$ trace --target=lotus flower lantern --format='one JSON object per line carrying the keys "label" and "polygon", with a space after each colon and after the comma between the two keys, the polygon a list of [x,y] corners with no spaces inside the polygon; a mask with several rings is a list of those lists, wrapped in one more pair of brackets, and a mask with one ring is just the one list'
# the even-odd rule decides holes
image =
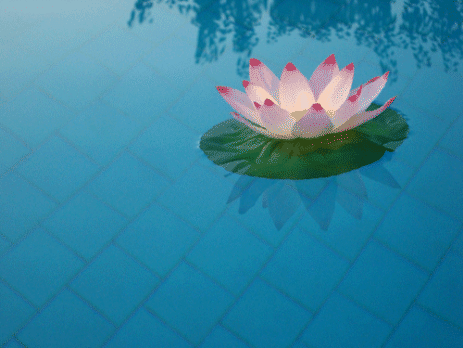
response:
{"label": "lotus flower lantern", "polygon": [[218,86],[217,90],[236,112],[232,112],[233,117],[240,122],[257,132],[272,138],[286,139],[303,138],[314,138],[328,134],[341,132],[358,126],[372,119],[381,113],[394,101],[395,97],[391,98],[380,108],[370,111],[365,111],[385,86],[389,72],[374,78],[355,89],[351,90],[354,73],[354,63],[350,63],[340,71],[333,53],[316,68],[309,81],[291,62],[286,65],[279,80],[267,66],[257,59],[251,58],[249,72],[251,81],[242,81],[246,93],[227,87]]}

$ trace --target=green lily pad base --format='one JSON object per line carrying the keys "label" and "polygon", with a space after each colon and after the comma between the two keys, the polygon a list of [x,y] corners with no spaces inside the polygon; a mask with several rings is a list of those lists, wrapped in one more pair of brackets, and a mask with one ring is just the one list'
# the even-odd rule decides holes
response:
{"label": "green lily pad base", "polygon": [[[234,173],[265,178],[298,180],[322,177],[327,177],[347,172],[372,163],[380,159],[386,151],[393,151],[406,139],[409,129],[405,119],[396,112],[387,108],[385,111],[373,119],[351,130],[326,135],[318,138],[285,140],[270,138],[254,131],[234,119],[230,119],[215,126],[203,135],[200,142],[200,147],[211,161]],[[367,110],[373,110],[379,108],[379,104],[371,104]]]}

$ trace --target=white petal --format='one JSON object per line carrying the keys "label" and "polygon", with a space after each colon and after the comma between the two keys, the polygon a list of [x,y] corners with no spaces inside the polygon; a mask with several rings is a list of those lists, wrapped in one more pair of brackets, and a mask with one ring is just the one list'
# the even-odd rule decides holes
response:
{"label": "white petal", "polygon": [[275,100],[279,100],[278,92],[279,86],[280,81],[272,71],[264,64],[257,59],[251,58],[250,61],[249,73],[250,77],[250,82],[254,85],[260,86],[265,89],[273,96]]}
{"label": "white petal", "polygon": [[340,108],[341,106],[346,100],[349,94],[353,79],[354,73],[354,64],[352,63],[345,67],[342,71],[334,77],[321,93],[318,99],[317,98],[317,103],[321,104],[324,109],[328,111],[334,111]]}
{"label": "white petal", "polygon": [[309,81],[309,84],[314,96],[315,100],[317,100],[320,94],[330,82],[334,76],[336,76],[339,72],[339,70],[334,54],[332,54],[323,62],[319,65],[312,75]]}
{"label": "white petal", "polygon": [[336,132],[342,132],[342,131],[354,128],[372,119],[381,113],[393,102],[396,97],[391,97],[385,104],[379,108],[375,110],[369,111],[364,111],[357,114],[353,116],[349,119],[343,124],[334,130]]}
{"label": "white petal", "polygon": [[320,104],[314,104],[301,119],[293,126],[293,137],[311,138],[326,134],[330,132],[333,128],[330,118]]}
{"label": "white petal", "polygon": [[346,122],[350,118],[355,115],[359,112],[365,109],[360,109],[359,98],[363,90],[362,89],[363,86],[360,86],[357,90],[356,94],[350,96],[338,110],[331,116],[330,114],[332,122],[335,127],[338,127]]}
{"label": "white petal", "polygon": [[276,104],[274,104],[271,100],[267,99],[262,106],[258,109],[262,124],[269,132],[273,133],[273,137],[278,138],[291,138],[292,136],[291,131],[295,122],[295,120],[286,110],[282,109]]}
{"label": "white petal", "polygon": [[281,75],[279,92],[280,100],[280,107],[290,112],[291,113],[296,111],[307,110],[314,104],[315,100],[308,81],[305,77],[292,63],[288,63],[285,67]]}
{"label": "white petal", "polygon": [[374,78],[365,84],[362,89],[362,92],[359,98],[359,107],[361,111],[367,109],[374,100],[379,94],[384,87],[386,83],[389,72],[386,72],[383,76]]}
{"label": "white petal", "polygon": [[228,87],[218,86],[217,89],[222,96],[235,110],[248,119],[255,123],[260,125],[262,121],[261,120],[256,109],[252,102],[246,94],[240,91]]}
{"label": "white petal", "polygon": [[269,92],[265,89],[260,86],[255,85],[245,80],[244,79],[243,83],[246,93],[252,102],[256,102],[260,104],[264,103],[266,99],[270,99],[274,103],[278,104],[277,102]]}

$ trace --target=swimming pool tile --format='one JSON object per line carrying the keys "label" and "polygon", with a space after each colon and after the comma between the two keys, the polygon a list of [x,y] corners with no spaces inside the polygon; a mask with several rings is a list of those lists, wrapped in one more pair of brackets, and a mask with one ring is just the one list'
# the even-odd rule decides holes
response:
{"label": "swimming pool tile", "polygon": [[103,347],[108,348],[137,347],[151,347],[155,344],[157,347],[188,348],[193,347],[185,340],[169,328],[157,318],[148,312],[144,308],[140,308],[118,331],[114,337]]}
{"label": "swimming pool tile", "polygon": [[231,292],[236,295],[240,293],[252,279],[270,255],[273,249],[260,241],[226,214],[225,214],[208,231],[195,246],[187,256],[187,259],[220,283]]}
{"label": "swimming pool tile", "polygon": [[[5,54],[0,57],[0,64],[3,68],[0,77],[0,90],[5,100],[14,98],[19,94],[42,72],[50,65],[50,59],[38,61],[36,55],[32,56],[33,55],[24,54],[24,51],[16,48],[17,40],[10,40],[10,44],[9,44],[2,40],[2,48],[7,51],[10,46],[9,55]],[[29,42],[34,41],[27,38]],[[6,19],[9,16],[2,16]],[[14,20],[17,24],[20,21]],[[20,18],[24,18],[21,14]],[[10,16],[10,20],[14,18]],[[1,21],[3,25],[5,22]]]}
{"label": "swimming pool tile", "polygon": [[[463,77],[456,73],[450,72],[446,73],[441,65],[435,64],[430,67],[424,67],[419,70],[414,77],[412,82],[406,89],[401,97],[410,103],[414,103],[418,96],[420,102],[416,104],[419,109],[424,110],[428,113],[441,119],[441,122],[447,126],[463,112],[463,102],[461,96]],[[440,96],[446,97],[437,97],[436,92]],[[433,81],[432,85],[428,81]]]}
{"label": "swimming pool tile", "polygon": [[[310,214],[306,213],[299,222],[297,226],[311,235],[327,244],[341,255],[351,261],[355,260],[364,245],[373,232],[377,224],[383,215],[383,211],[366,202],[362,204],[362,215],[360,219],[355,218],[338,203],[335,204],[333,215],[326,230],[322,229],[314,220]],[[317,201],[316,203],[324,204],[323,202]]]}
{"label": "swimming pool tile", "polygon": [[0,196],[0,219],[2,222],[0,225],[0,230],[10,241],[14,241],[21,237],[24,233],[35,225],[38,221],[44,217],[55,207],[55,203],[13,171],[8,173],[0,179],[0,192],[3,192]]}
{"label": "swimming pool tile", "polygon": [[139,63],[133,67],[103,96],[103,100],[123,112],[128,116],[143,126],[149,125],[179,97],[179,92],[170,86],[169,82],[143,63]]}
{"label": "swimming pool tile", "polygon": [[463,158],[463,138],[461,135],[463,132],[463,115],[460,115],[453,125],[448,129],[443,138],[439,141],[439,146],[462,158]]}
{"label": "swimming pool tile", "polygon": [[4,347],[7,348],[24,348],[24,346],[17,341],[18,340],[13,339]]}
{"label": "swimming pool tile", "polygon": [[147,129],[141,135],[130,147],[130,151],[142,158],[158,170],[164,173],[172,179],[178,179],[181,175],[202,153],[198,146],[200,138],[189,129],[179,122],[166,115],[162,115]]}
{"label": "swimming pool tile", "polygon": [[162,194],[156,201],[160,205],[164,206],[196,227],[203,232],[226,208],[226,200],[232,187],[231,183],[209,171],[209,170],[198,165],[194,165],[177,181]]}
{"label": "swimming pool tile", "polygon": [[463,257],[463,232],[460,232],[460,236],[457,238],[453,244],[452,249],[458,253]]}
{"label": "swimming pool tile", "polygon": [[418,292],[427,279],[427,274],[406,261],[404,259],[383,247],[376,242],[372,241],[366,247],[344,279],[339,288],[340,293],[352,299],[391,324],[396,324],[400,319],[410,304],[418,294]]}
{"label": "swimming pool tile", "polygon": [[[228,24],[229,30],[230,32],[234,31],[234,36],[237,36],[236,31],[238,26],[245,27],[250,27],[257,26],[260,21],[260,14],[264,12],[262,8],[245,3],[240,11],[230,11],[231,7],[227,6],[227,4],[221,1],[213,0],[209,0],[210,5],[206,7],[201,11],[200,20],[206,22],[222,22],[225,15],[227,20],[223,25]],[[275,3],[282,0],[277,0],[271,5],[275,6]]]}
{"label": "swimming pool tile", "polygon": [[304,344],[302,340],[299,340],[290,347],[292,348],[308,348],[308,346]]}
{"label": "swimming pool tile", "polygon": [[97,171],[98,167],[83,155],[78,152],[73,147],[57,137],[53,137],[48,142],[43,145],[24,161],[18,165],[17,171],[33,183],[55,198],[60,201],[64,201],[74,192],[85,183]]}
{"label": "swimming pool tile", "polygon": [[186,252],[197,239],[200,233],[185,223],[168,211],[155,204],[153,204],[132,222],[127,227],[117,239],[117,243],[120,245],[137,259],[162,277],[164,277],[181,259]]}
{"label": "swimming pool tile", "polygon": [[[193,46],[196,47],[201,40],[200,38],[200,32],[202,28],[194,23],[195,18],[198,12],[194,11],[194,7],[199,7],[199,5],[195,3],[190,0],[190,4],[183,7],[185,8],[190,7],[189,14],[191,18],[188,23],[184,26],[182,26],[180,30],[176,32],[166,41],[171,40],[181,40],[188,43]],[[178,7],[182,6],[180,3]],[[186,13],[183,14],[186,15]],[[214,1],[216,0],[211,0]]]}
{"label": "swimming pool tile", "polygon": [[423,200],[430,205],[441,209],[450,215],[457,219],[462,220],[461,209],[463,205],[463,195],[457,193],[463,192],[463,177],[461,174],[463,171],[463,159],[459,159],[440,150],[436,149],[430,155],[416,175],[411,181],[407,190],[412,196]]}
{"label": "swimming pool tile", "polygon": [[[132,6],[134,7],[130,14],[127,10],[127,15],[119,18],[118,25],[124,29],[136,35],[143,40],[150,43],[159,44],[173,35],[173,34],[184,26],[188,20],[187,16],[182,16],[179,12],[177,7],[170,6],[166,3],[156,3],[155,10],[149,11],[149,7],[145,8],[142,4],[139,8],[136,3]],[[144,19],[140,24],[140,18]]]}
{"label": "swimming pool tile", "polygon": [[37,79],[35,83],[49,93],[54,97],[73,109],[79,110],[83,108],[99,97],[106,90],[116,82],[116,76],[103,67],[79,52],[75,52],[65,58]]}
{"label": "swimming pool tile", "polygon": [[463,328],[463,298],[461,295],[463,292],[463,258],[451,252],[446,255],[442,263],[435,272],[418,299],[418,302],[443,318],[451,322],[461,328]]}
{"label": "swimming pool tile", "polygon": [[326,0],[322,5],[317,6],[318,4],[310,1],[290,0],[285,0],[276,5],[271,9],[270,13],[273,19],[277,23],[280,21],[284,23],[279,26],[292,28],[296,28],[306,33],[314,34],[321,28],[343,8],[341,5]]}
{"label": "swimming pool tile", "polygon": [[[48,10],[43,10],[44,3],[23,2],[3,6],[5,20],[2,21],[2,48],[4,53],[0,59],[0,65],[3,69],[0,78],[0,89],[7,98],[13,97],[54,63],[87,40],[91,30],[109,18],[108,10],[105,17],[101,18],[96,9],[97,5],[92,8],[95,16],[99,16],[98,21],[88,20],[89,11],[85,8],[77,18],[74,11],[63,11],[64,7],[59,8],[61,4]],[[4,35],[3,33],[13,30],[15,35]],[[5,26],[9,28],[4,30]]]}
{"label": "swimming pool tile", "polygon": [[88,187],[95,195],[124,214],[130,217],[136,215],[142,209],[151,202],[158,193],[167,186],[168,182],[163,177],[156,173],[144,164],[125,151],[121,156],[114,161],[110,166],[90,183]]}
{"label": "swimming pool tile", "polygon": [[[263,18],[257,20],[260,22],[252,29],[247,28],[237,25],[235,31],[233,40],[228,47],[231,49],[236,46],[241,47],[243,52],[235,52],[235,62],[233,66],[233,70],[238,71],[242,74],[241,78],[249,81],[249,58],[256,58],[263,62],[279,79],[286,64],[303,51],[303,50],[310,42],[314,40],[312,37],[303,37],[301,30],[286,31],[284,28],[285,33],[283,37],[277,35],[275,31],[279,29],[273,29],[266,26],[265,20],[268,15]],[[249,45],[253,46],[251,55],[245,55],[246,49]],[[272,43],[259,44],[260,40],[268,41]],[[236,87],[245,92],[242,84]],[[313,71],[309,72],[309,77]],[[305,75],[305,71],[301,72]],[[294,63],[298,68],[300,67]]]}
{"label": "swimming pool tile", "polygon": [[[224,51],[220,54],[218,59],[207,63],[206,65],[205,76],[216,86],[227,86],[232,88],[241,90],[244,94],[244,89],[242,83],[243,79],[249,80],[249,75],[248,71],[241,73],[238,72],[239,57],[239,53],[233,51],[231,46],[233,42],[228,42]],[[271,65],[272,62],[268,62],[265,59],[265,63]]]}
{"label": "swimming pool tile", "polygon": [[[395,70],[393,65],[386,65],[381,62],[379,57],[377,57],[374,63],[365,60],[358,62],[354,61],[355,69],[354,76],[354,80],[352,84],[352,89],[359,87],[361,85],[366,83],[374,77],[381,76],[388,71],[390,71],[387,81],[385,85],[378,95],[372,102],[381,105],[385,104],[389,99],[395,96],[401,97],[402,92],[406,89],[411,80],[408,76],[396,73],[394,74]],[[396,102],[400,99],[397,99],[390,105],[393,110],[397,107]],[[341,66],[338,68],[342,69],[345,66]]]}
{"label": "swimming pool tile", "polygon": [[[11,167],[15,164],[30,151],[23,143],[16,139],[11,135],[6,132],[2,129],[0,129],[0,153],[2,153],[2,156],[0,160],[0,164],[5,170]],[[0,175],[4,172],[0,171]]]}
{"label": "swimming pool tile", "polygon": [[[293,182],[289,180],[283,181],[253,177],[249,177],[250,182],[245,182],[245,187],[240,187],[245,190],[240,192],[236,189],[242,185],[239,178],[235,183],[235,187],[227,195],[228,199],[236,197],[229,205],[227,213],[248,228],[252,232],[273,246],[277,246],[294,226],[304,212],[303,204],[301,204]],[[264,196],[272,198],[272,208],[263,208]]]}
{"label": "swimming pool tile", "polygon": [[[334,53],[338,65],[340,69],[353,62],[355,67],[354,78],[352,88],[356,88],[360,84],[364,83],[373,77],[378,75],[382,72],[379,70],[374,70],[373,75],[368,71],[369,78],[365,81],[359,80],[360,74],[364,69],[364,63],[361,64],[361,68],[358,66],[362,61],[366,54],[372,50],[372,48],[364,45],[358,45],[356,38],[352,35],[348,36],[344,34],[342,38],[335,34],[336,30],[331,26],[332,20],[328,24],[329,28],[327,31],[331,37],[329,42],[310,37],[305,39],[309,41],[308,44],[301,53],[293,58],[291,62],[309,79],[317,67],[327,58]],[[367,67],[369,71],[372,68]],[[336,46],[336,50],[332,49]]]}
{"label": "swimming pool tile", "polygon": [[403,320],[384,348],[400,348],[423,347],[434,347],[451,348],[463,346],[463,331],[461,331],[415,305],[411,309]]}
{"label": "swimming pool tile", "polygon": [[386,152],[380,160],[367,166],[360,168],[359,171],[362,176],[362,180],[365,186],[367,193],[369,202],[387,211],[391,205],[397,198],[400,194],[405,186],[411,178],[416,170],[401,161],[395,159],[395,154],[393,153]]}
{"label": "swimming pool tile", "polygon": [[218,348],[216,347],[225,348],[248,348],[250,347],[241,340],[222,327],[217,325],[212,332],[208,335],[204,341],[199,347],[202,348]]}
{"label": "swimming pool tile", "polygon": [[0,276],[14,288],[34,304],[39,307],[52,297],[60,288],[64,286],[71,277],[83,266],[83,262],[70,251],[55,240],[41,229],[36,229],[17,245],[8,251],[0,260]]}
{"label": "swimming pool tile", "polygon": [[183,262],[160,286],[147,302],[146,306],[169,324],[179,331],[194,344],[198,344],[208,333],[226,309],[233,302],[233,297],[203,274]]}
{"label": "swimming pool tile", "polygon": [[146,64],[152,67],[173,85],[177,90],[182,91],[186,90],[202,73],[206,66],[205,64],[200,64],[196,62],[196,56],[197,49],[196,45],[185,41],[174,35],[175,36],[154,47],[143,59]]}
{"label": "swimming pool tile", "polygon": [[76,116],[71,111],[35,88],[31,87],[24,90],[14,99],[0,107],[0,123],[4,125],[10,129],[29,145],[30,147],[35,148],[58,129],[66,124],[71,119]]}
{"label": "swimming pool tile", "polygon": [[375,233],[375,237],[387,244],[395,251],[406,256],[430,272],[434,269],[440,259],[448,249],[453,239],[459,231],[461,224],[455,220],[441,213],[406,194],[402,194],[390,210]]}
{"label": "swimming pool tile", "polygon": [[80,48],[79,52],[89,56],[102,65],[106,67],[120,76],[130,68],[134,64],[151,48],[151,44],[130,33],[130,30],[124,29],[119,26],[112,26],[111,28],[95,38],[87,42],[84,46]]}
{"label": "swimming pool tile", "polygon": [[144,299],[149,293],[156,286],[158,279],[118,248],[111,245],[86,268],[85,268],[69,286],[97,308],[109,318],[117,325],[120,325],[126,318]]}
{"label": "swimming pool tile", "polygon": [[74,119],[61,129],[60,133],[68,139],[84,152],[100,164],[105,164],[111,160],[114,156],[134,138],[141,129],[140,125],[122,115],[116,110],[100,101],[98,101],[82,112],[78,117]]}
{"label": "swimming pool tile", "polygon": [[304,332],[303,339],[310,347],[319,348],[325,348],[352,347],[354,343],[356,348],[365,348],[380,347],[389,334],[392,327],[384,322],[340,295],[334,292],[317,315]]}
{"label": "swimming pool tile", "polygon": [[285,347],[292,343],[311,317],[310,313],[276,290],[258,278],[257,278],[238,301],[230,310],[223,320],[224,326],[235,332],[245,339],[257,348],[270,348]]}
{"label": "swimming pool tile", "polygon": [[[232,117],[229,113],[234,111],[232,107],[226,102],[217,90],[216,85],[203,75],[202,77],[193,84],[188,90],[168,111],[174,118],[179,120],[195,131],[199,134],[203,134],[215,125]],[[222,83],[217,86],[228,86],[237,89],[241,87],[235,86],[230,86],[230,81],[220,79]]]}
{"label": "swimming pool tile", "polygon": [[16,294],[9,288],[0,281],[0,297],[2,300],[0,306],[0,321],[2,324],[0,327],[0,345],[2,345],[10,339],[11,335],[15,334],[32,314],[34,313],[35,309],[23,299]]}
{"label": "swimming pool tile", "polygon": [[[89,9],[87,1],[77,3],[67,4],[56,2],[28,2],[11,4],[4,17],[8,19],[8,23],[14,22],[13,28],[31,26],[26,30],[14,30],[17,38],[2,40],[3,51],[9,53],[2,56],[6,59],[0,62],[0,66],[7,67],[0,78],[1,91],[6,93],[9,97],[29,83],[38,75],[80,46],[97,33],[106,29],[108,25],[121,15],[122,6],[113,2],[110,7],[106,2],[94,3]],[[4,8],[8,6],[6,2]],[[106,16],[101,16],[102,12]],[[74,15],[78,12],[79,16]],[[31,22],[35,23],[30,26]]]}
{"label": "swimming pool tile", "polygon": [[[320,227],[324,232],[328,229],[334,214],[336,207],[337,196],[339,195],[337,182],[335,178],[325,179],[327,178],[317,178],[310,180],[300,180],[295,183],[299,194],[299,197],[303,204],[304,215],[301,220],[306,219],[303,223],[305,229],[314,229]],[[351,199],[355,200],[355,204],[357,207],[362,205],[359,199],[351,195]],[[307,218],[309,213],[310,217],[308,220]]]}
{"label": "swimming pool tile", "polygon": [[6,251],[9,246],[10,248],[10,242],[5,239],[1,236],[0,237],[0,255],[5,251]]}
{"label": "swimming pool tile", "polygon": [[296,228],[291,233],[262,271],[261,276],[267,280],[275,286],[299,301],[312,310],[317,310],[342,278],[349,265],[347,261],[338,256],[313,238],[308,234]]}
{"label": "swimming pool tile", "polygon": [[63,206],[62,206],[41,224],[49,231],[79,254],[88,259],[92,258],[123,226],[127,221],[121,216],[88,193],[84,191],[79,193]]}
{"label": "swimming pool tile", "polygon": [[[388,62],[381,56],[387,46],[387,52],[385,57],[389,60],[389,65],[398,72],[399,76],[403,75],[411,78],[421,69],[428,64],[434,67],[440,65],[442,61],[442,52],[438,49],[432,50],[429,41],[421,45],[422,55],[418,56],[417,53],[417,47],[412,44],[406,43],[406,40],[396,40],[401,41],[391,45],[390,44],[391,37],[389,36],[385,39],[383,34],[381,34],[376,45],[376,49],[365,57],[368,62],[375,64],[378,62],[383,65]],[[391,1],[391,6],[398,15],[397,9],[401,7],[403,8],[404,3],[402,2]],[[408,3],[406,7],[407,10],[418,10],[418,9],[415,3]],[[399,17],[394,26],[398,23],[402,23],[403,18]],[[418,61],[419,58],[421,62]]]}
{"label": "swimming pool tile", "polygon": [[68,290],[64,290],[30,322],[21,330],[17,336],[27,347],[54,347],[71,348],[80,347],[97,348],[105,341],[115,328],[75,295]]}
{"label": "swimming pool tile", "polygon": [[394,159],[401,161],[414,168],[418,168],[435,146],[446,130],[446,124],[436,117],[423,112],[415,108],[414,104],[410,104],[401,97],[396,99],[391,107],[404,117],[409,127],[409,131],[408,138],[396,149],[392,155]]}
{"label": "swimming pool tile", "polygon": [[[359,41],[364,45],[372,44],[362,40],[362,36],[368,34],[379,36],[385,32],[389,32],[393,30],[397,20],[396,16],[392,13],[392,9],[388,1],[381,0],[375,3],[373,8],[369,3],[366,3],[348,0],[343,2],[346,6],[334,16],[337,23],[338,23],[336,27],[339,28],[340,23],[347,27],[358,24],[359,28],[353,35],[357,36]],[[388,43],[388,49],[392,43]]]}

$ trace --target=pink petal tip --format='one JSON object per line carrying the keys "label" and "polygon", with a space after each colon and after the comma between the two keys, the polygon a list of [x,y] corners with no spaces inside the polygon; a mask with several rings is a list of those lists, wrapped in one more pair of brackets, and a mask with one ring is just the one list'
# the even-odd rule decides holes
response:
{"label": "pink petal tip", "polygon": [[261,63],[258,59],[252,58],[250,60],[250,64],[252,67],[256,67],[260,65]]}
{"label": "pink petal tip", "polygon": [[292,71],[296,70],[296,68],[290,61],[285,67],[286,70],[288,71]]}
{"label": "pink petal tip", "polygon": [[389,71],[384,74],[384,79],[387,79],[389,74]]}
{"label": "pink petal tip", "polygon": [[376,76],[378,77],[375,77],[368,81],[366,84],[368,84],[372,83],[378,79],[380,77]]}
{"label": "pink petal tip", "polygon": [[275,104],[270,100],[270,99],[266,99],[264,103],[266,106],[271,106]]}
{"label": "pink petal tip", "polygon": [[218,92],[222,94],[226,94],[229,90],[229,88],[228,87],[220,86],[215,87],[217,88]]}
{"label": "pink petal tip", "polygon": [[324,108],[320,105],[322,104],[316,103],[312,105],[312,108],[316,111],[322,111],[323,109]]}
{"label": "pink petal tip", "polygon": [[355,64],[351,63],[350,64],[346,66],[346,70],[350,71],[354,70],[354,65]]}
{"label": "pink petal tip", "polygon": [[325,65],[332,65],[336,64],[335,55],[333,54],[331,54],[324,62]]}
{"label": "pink petal tip", "polygon": [[255,107],[258,109],[262,106],[256,102],[254,102]]}
{"label": "pink petal tip", "polygon": [[359,97],[361,93],[362,89],[362,85],[360,85],[360,86],[355,94],[348,98],[349,101],[351,102],[355,102]]}
{"label": "pink petal tip", "polygon": [[248,88],[246,87],[248,86],[250,82],[245,80],[244,79],[242,83],[244,88]]}

